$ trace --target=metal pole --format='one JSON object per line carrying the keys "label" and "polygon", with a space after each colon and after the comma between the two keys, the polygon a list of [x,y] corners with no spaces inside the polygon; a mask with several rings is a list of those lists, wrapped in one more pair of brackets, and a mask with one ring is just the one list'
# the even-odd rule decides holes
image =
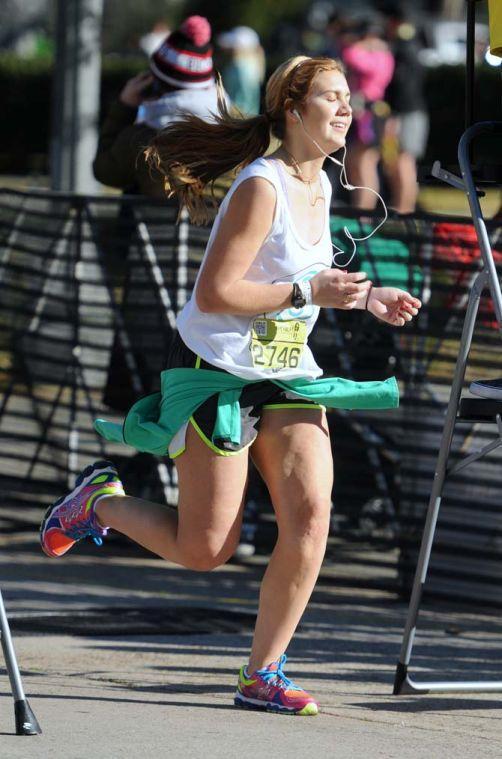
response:
{"label": "metal pole", "polygon": [[70,192],[91,193],[96,192],[97,186],[92,174],[91,162],[96,151],[101,65],[100,40],[103,0],[57,0],[56,37],[56,55],[54,76],[52,112],[51,171],[51,189]]}
{"label": "metal pole", "polygon": [[485,269],[488,273],[490,291],[499,328],[502,331],[502,294],[497,271],[485,222],[470,167],[470,148],[475,138],[480,135],[497,135],[502,136],[502,122],[479,122],[468,129],[461,137],[458,150],[459,164],[464,182],[472,218],[476,233],[481,255]]}
{"label": "metal pole", "polygon": [[0,591],[0,634],[5,661],[8,674],[15,703],[15,711],[16,733],[19,735],[31,735],[40,734],[42,731],[35,716],[32,711],[25,697],[11,636],[9,625],[3,602],[3,598]]}

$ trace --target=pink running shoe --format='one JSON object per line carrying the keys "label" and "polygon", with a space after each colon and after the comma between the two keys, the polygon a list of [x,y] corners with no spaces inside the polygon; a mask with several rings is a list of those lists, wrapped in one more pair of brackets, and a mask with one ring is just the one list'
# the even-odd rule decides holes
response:
{"label": "pink running shoe", "polygon": [[278,661],[273,662],[266,667],[258,670],[248,676],[246,667],[242,667],[239,673],[238,687],[234,699],[234,704],[241,708],[260,710],[302,716],[312,716],[318,714],[318,705],[314,698],[295,684],[284,675],[282,668],[286,661],[286,655],[282,655]]}
{"label": "pink running shoe", "polygon": [[123,487],[113,464],[107,461],[98,461],[83,470],[77,477],[74,490],[54,503],[46,512],[40,531],[40,540],[43,551],[50,557],[59,557],[64,554],[80,539],[91,536],[97,545],[102,545],[102,537],[107,536],[108,528],[100,526],[94,512],[94,508],[99,498],[115,495],[125,495]]}

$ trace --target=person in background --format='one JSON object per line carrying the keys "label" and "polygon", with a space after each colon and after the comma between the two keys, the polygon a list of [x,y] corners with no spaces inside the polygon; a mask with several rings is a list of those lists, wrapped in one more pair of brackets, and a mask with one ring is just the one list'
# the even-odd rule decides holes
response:
{"label": "person in background", "polygon": [[148,166],[141,153],[157,132],[188,112],[210,122],[218,111],[218,98],[213,67],[210,24],[206,18],[199,16],[191,16],[185,20],[179,29],[169,34],[151,57],[149,70],[141,73],[129,80],[122,90],[117,101],[113,103],[101,129],[96,156],[93,163],[93,169],[96,179],[104,184],[121,189],[129,193],[137,193],[152,197],[165,198],[163,177]]}
{"label": "person in background", "polygon": [[222,71],[223,84],[233,104],[245,115],[253,115],[259,113],[260,109],[261,89],[265,74],[265,57],[257,33],[248,26],[239,26],[220,35],[217,39],[219,46],[229,54],[229,59]]}
{"label": "person in background", "polygon": [[[368,187],[378,191],[379,187],[378,165],[381,157],[380,146],[385,121],[390,112],[389,108],[384,99],[385,93],[394,73],[394,57],[386,41],[382,38],[383,30],[376,20],[363,20],[352,25],[350,32],[355,37],[342,49],[342,60],[347,68],[347,77],[353,96],[352,103],[354,127],[347,154],[347,168],[349,180],[353,185]],[[357,189],[352,193],[351,200],[357,208],[373,209],[378,199],[367,189]]]}
{"label": "person in background", "polygon": [[415,209],[418,191],[417,176],[417,162],[425,153],[429,129],[429,119],[424,91],[425,71],[419,59],[420,46],[416,27],[409,21],[401,8],[397,4],[387,7],[387,36],[391,46],[395,61],[395,71],[386,93],[386,100],[389,104],[392,114],[385,124],[385,139],[390,145],[390,155],[384,164],[391,194],[391,206],[401,213],[412,213]]}

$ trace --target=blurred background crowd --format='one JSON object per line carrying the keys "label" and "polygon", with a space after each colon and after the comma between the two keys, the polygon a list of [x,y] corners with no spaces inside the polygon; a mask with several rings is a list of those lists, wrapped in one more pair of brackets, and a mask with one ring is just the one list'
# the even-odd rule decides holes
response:
{"label": "blurred background crowd", "polygon": [[[173,80],[163,68],[161,48],[167,39],[181,50],[188,45],[196,58],[202,50],[212,48],[212,63],[207,82],[214,82],[214,69],[221,72],[229,103],[245,114],[259,113],[266,76],[283,60],[294,54],[326,55],[343,59],[353,96],[354,121],[348,148],[348,170],[351,183],[380,189],[392,208],[402,213],[414,212],[418,201],[417,168],[439,157],[446,163],[454,163],[456,144],[463,129],[463,110],[466,34],[466,0],[352,0],[275,0],[274,4],[258,0],[237,0],[227,7],[210,0],[145,0],[141,4],[127,0],[108,0],[103,4],[101,104],[101,141],[93,171],[102,183],[131,191],[130,176],[119,179],[109,160],[116,136],[132,122],[145,125],[141,140],[149,130],[164,127],[174,112],[186,109],[205,114],[215,111],[215,94],[185,81]],[[55,3],[48,0],[4,0],[0,9],[0,83],[8,116],[0,126],[0,175],[27,175],[33,181],[49,173],[51,74],[54,61]],[[476,60],[479,83],[476,107],[479,118],[491,117],[500,77],[500,58],[490,55],[487,10],[483,2],[479,10],[476,31]],[[349,197],[338,189],[334,202],[372,209],[376,196],[360,189]],[[207,18],[207,29],[183,29],[183,21],[192,16]],[[140,181],[136,190],[156,193]],[[123,110],[116,110],[109,111],[117,97]]]}

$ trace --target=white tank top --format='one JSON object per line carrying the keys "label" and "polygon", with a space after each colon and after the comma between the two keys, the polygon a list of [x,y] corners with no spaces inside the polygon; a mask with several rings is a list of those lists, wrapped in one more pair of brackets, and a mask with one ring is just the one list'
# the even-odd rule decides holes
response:
{"label": "white tank top", "polygon": [[[196,303],[197,278],[192,296],[178,316],[177,325],[181,338],[189,348],[207,362],[244,379],[287,379],[319,377],[323,372],[316,363],[306,341],[314,326],[319,314],[319,307],[311,305],[301,309],[291,308],[268,314],[260,314],[255,317],[201,312]],[[332,251],[329,221],[331,186],[325,172],[321,170],[321,183],[325,200],[325,221],[322,234],[318,242],[312,245],[303,240],[289,210],[284,171],[279,162],[273,159],[259,158],[242,170],[232,185],[220,207],[206,249],[203,264],[233,194],[242,183],[251,177],[265,177],[276,189],[276,205],[272,226],[246,275],[245,280],[261,283],[290,283],[308,280],[320,271],[332,266]]]}

